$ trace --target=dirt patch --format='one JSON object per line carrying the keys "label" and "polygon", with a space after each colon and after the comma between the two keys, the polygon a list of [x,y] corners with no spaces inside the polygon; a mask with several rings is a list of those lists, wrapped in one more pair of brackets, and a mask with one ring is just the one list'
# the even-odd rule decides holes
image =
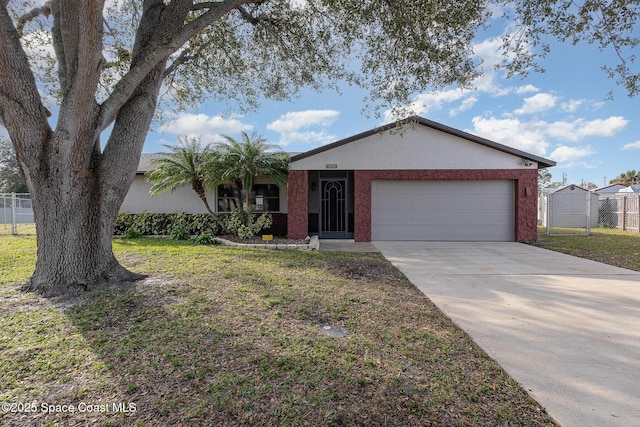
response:
{"label": "dirt patch", "polygon": [[387,278],[398,277],[399,273],[398,270],[381,256],[377,255],[366,256],[362,255],[347,258],[327,259],[327,269],[336,275],[347,279],[380,281]]}

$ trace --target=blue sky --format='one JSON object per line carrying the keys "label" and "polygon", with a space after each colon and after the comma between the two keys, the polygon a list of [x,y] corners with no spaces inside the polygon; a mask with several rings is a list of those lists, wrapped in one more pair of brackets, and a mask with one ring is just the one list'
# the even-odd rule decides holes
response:
{"label": "blue sky", "polygon": [[[503,72],[494,70],[492,66],[499,60],[499,37],[478,37],[474,50],[484,61],[485,75],[475,82],[475,91],[461,91],[453,87],[434,93],[426,91],[415,96],[414,110],[423,117],[556,161],[558,166],[550,169],[554,181],[562,181],[564,173],[568,184],[594,183],[599,186],[625,171],[640,168],[640,98],[632,98],[601,70],[601,65],[617,65],[615,54],[608,51],[600,52],[597,47],[586,45],[553,45],[551,54],[541,63],[546,69],[546,73],[506,79]],[[201,136],[204,142],[220,140],[220,135],[239,136],[240,131],[257,132],[286,151],[301,152],[368,130],[392,120],[387,110],[363,112],[366,90],[344,87],[342,95],[329,91],[319,93],[308,91],[288,102],[264,102],[258,111],[242,115],[234,114],[226,104],[207,103],[196,110],[186,112],[155,126],[145,145],[144,152],[157,152],[163,149],[162,144],[176,144],[180,135]],[[614,96],[613,100],[607,99],[610,90]]]}

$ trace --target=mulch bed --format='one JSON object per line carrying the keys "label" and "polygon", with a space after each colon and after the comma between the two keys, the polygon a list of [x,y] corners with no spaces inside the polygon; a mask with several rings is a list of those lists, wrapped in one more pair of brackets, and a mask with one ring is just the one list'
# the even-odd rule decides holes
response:
{"label": "mulch bed", "polygon": [[[262,236],[254,236],[247,239],[243,239],[237,236],[233,235],[221,235],[217,237],[230,241],[237,243],[246,244],[264,244],[268,242],[263,240]],[[270,244],[306,244],[305,240],[295,239],[290,239],[283,237],[277,236],[273,236],[273,240],[268,241],[269,245]]]}

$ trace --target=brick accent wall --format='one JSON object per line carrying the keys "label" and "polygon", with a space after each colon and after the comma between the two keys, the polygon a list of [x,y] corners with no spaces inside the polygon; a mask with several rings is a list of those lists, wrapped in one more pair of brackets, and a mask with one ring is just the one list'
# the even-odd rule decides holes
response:
{"label": "brick accent wall", "polygon": [[[371,240],[371,181],[376,180],[513,180],[515,184],[515,224],[514,237],[516,241],[537,241],[537,170],[533,169],[497,170],[354,170],[354,194],[355,240],[365,242]],[[291,199],[289,199],[289,212],[291,212]]]}
{"label": "brick accent wall", "polygon": [[265,230],[261,234],[271,234],[277,236],[286,236],[288,231],[287,228],[287,213],[271,213],[273,222],[271,227]]}
{"label": "brick accent wall", "polygon": [[290,170],[288,176],[288,208],[287,223],[288,237],[291,239],[302,239],[306,237],[308,232],[308,171],[304,170]]}

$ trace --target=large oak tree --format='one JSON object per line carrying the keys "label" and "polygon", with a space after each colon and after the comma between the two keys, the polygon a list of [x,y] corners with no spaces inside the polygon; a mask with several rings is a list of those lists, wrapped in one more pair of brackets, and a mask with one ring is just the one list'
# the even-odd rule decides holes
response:
{"label": "large oak tree", "polygon": [[[0,122],[8,131],[32,196],[37,233],[37,264],[27,288],[49,296],[90,289],[109,281],[127,281],[138,277],[121,266],[112,253],[111,239],[116,215],[134,177],[144,142],[162,92],[178,107],[191,106],[209,95],[252,108],[260,98],[284,99],[296,94],[301,87],[324,88],[343,82],[367,87],[372,99],[387,105],[403,104],[416,91],[456,84],[468,85],[479,71],[471,49],[473,37],[487,20],[492,4],[482,0],[195,0],[53,0],[45,2],[0,0]],[[576,34],[597,34],[599,15],[606,17],[606,36],[622,53],[638,40],[625,36],[637,17],[637,6],[617,1],[584,1],[584,8],[571,1],[521,0],[515,7],[519,29],[505,43],[516,55],[507,56],[512,72],[530,65],[532,47],[542,32],[570,38],[561,32],[568,28]],[[579,18],[573,27],[559,25],[558,18],[572,13]],[[632,93],[638,75],[619,72]],[[53,95],[57,101],[52,119],[44,101]],[[620,70],[629,70],[627,57]]]}

